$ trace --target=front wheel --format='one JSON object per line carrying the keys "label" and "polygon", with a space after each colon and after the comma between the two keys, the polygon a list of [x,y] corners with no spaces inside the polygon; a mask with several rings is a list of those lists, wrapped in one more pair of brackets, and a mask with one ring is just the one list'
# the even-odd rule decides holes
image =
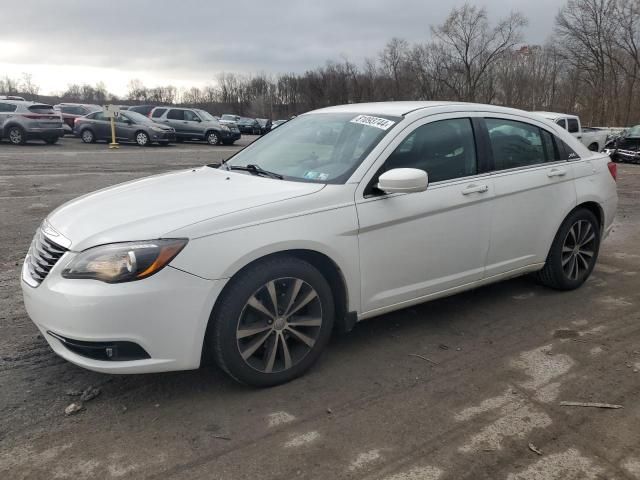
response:
{"label": "front wheel", "polygon": [[216,132],[208,132],[206,135],[206,140],[209,145],[217,145],[220,141],[218,136]]}
{"label": "front wheel", "polygon": [[565,220],[558,231],[552,245],[543,269],[537,273],[538,280],[543,284],[549,287],[560,290],[570,290],[578,288],[587,280],[595,265],[599,251],[600,241],[600,228],[598,220],[592,212],[586,209],[581,208],[571,213]]}
{"label": "front wheel", "polygon": [[278,256],[253,265],[242,271],[233,279],[215,307],[207,340],[219,366],[235,379],[246,384],[259,387],[267,387],[287,382],[303,374],[318,358],[328,342],[334,321],[334,303],[330,287],[323,275],[309,263],[296,258]]}
{"label": "front wheel", "polygon": [[148,145],[149,143],[149,138],[148,134],[142,131],[140,131],[136,133],[136,141],[137,145],[143,147]]}

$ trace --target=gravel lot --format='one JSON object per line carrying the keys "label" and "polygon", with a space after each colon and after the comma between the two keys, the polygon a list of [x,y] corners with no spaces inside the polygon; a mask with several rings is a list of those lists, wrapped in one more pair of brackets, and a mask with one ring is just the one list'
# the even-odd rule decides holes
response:
{"label": "gravel lot", "polygon": [[[640,479],[640,172],[640,166],[619,165],[620,206],[615,230],[603,245],[597,269],[585,286],[575,292],[559,293],[541,287],[524,277],[387,315],[359,324],[349,336],[334,339],[320,362],[302,379],[270,390],[253,390],[236,384],[211,365],[196,371],[138,376],[110,376],[85,371],[55,356],[27,317],[23,307],[19,284],[20,266],[36,226],[49,211],[65,201],[90,191],[149,174],[221,161],[239,148],[184,144],[168,147],[123,146],[117,151],[108,151],[106,144],[87,145],[66,137],[59,146],[0,144],[0,452],[0,479],[100,478],[225,479],[349,478],[406,480],[461,479]],[[66,393],[98,386],[102,392],[76,415],[65,417],[64,408],[78,398]],[[621,410],[561,406],[560,401],[603,402],[622,405]],[[245,145],[252,137],[244,137],[238,144]]]}

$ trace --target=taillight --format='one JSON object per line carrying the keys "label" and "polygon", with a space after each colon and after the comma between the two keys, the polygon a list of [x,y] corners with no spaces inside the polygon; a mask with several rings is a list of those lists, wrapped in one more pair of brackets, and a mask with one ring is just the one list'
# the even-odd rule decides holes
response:
{"label": "taillight", "polygon": [[54,115],[38,114],[23,114],[22,116],[26,118],[36,120],[51,119],[53,120],[61,118]]}
{"label": "taillight", "polygon": [[74,125],[77,124],[80,117],[75,117],[74,120]]}
{"label": "taillight", "polygon": [[608,166],[609,171],[614,180],[617,181],[617,164],[613,162],[609,162],[607,166]]}

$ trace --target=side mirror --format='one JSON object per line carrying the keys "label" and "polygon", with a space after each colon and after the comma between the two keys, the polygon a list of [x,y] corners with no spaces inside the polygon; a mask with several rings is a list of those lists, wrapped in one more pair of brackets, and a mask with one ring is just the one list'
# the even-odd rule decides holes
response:
{"label": "side mirror", "polygon": [[421,192],[426,190],[428,185],[428,174],[423,170],[411,168],[396,168],[383,173],[379,178],[377,188],[388,194],[395,193],[408,193]]}

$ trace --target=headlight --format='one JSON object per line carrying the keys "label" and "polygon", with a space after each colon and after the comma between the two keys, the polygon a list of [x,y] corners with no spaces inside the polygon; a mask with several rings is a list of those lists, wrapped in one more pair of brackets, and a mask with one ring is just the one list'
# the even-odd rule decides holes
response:
{"label": "headlight", "polygon": [[228,127],[225,125],[221,125],[221,129],[226,131],[230,131],[229,127]]}
{"label": "headlight", "polygon": [[163,239],[158,240],[109,244],[91,248],[82,252],[70,262],[62,272],[62,277],[70,279],[94,279],[109,283],[119,283],[143,279],[155,274],[167,265],[184,247],[187,243],[188,239]]}
{"label": "headlight", "polygon": [[150,128],[155,131],[158,132],[163,132],[166,130],[160,127],[152,126]]}

